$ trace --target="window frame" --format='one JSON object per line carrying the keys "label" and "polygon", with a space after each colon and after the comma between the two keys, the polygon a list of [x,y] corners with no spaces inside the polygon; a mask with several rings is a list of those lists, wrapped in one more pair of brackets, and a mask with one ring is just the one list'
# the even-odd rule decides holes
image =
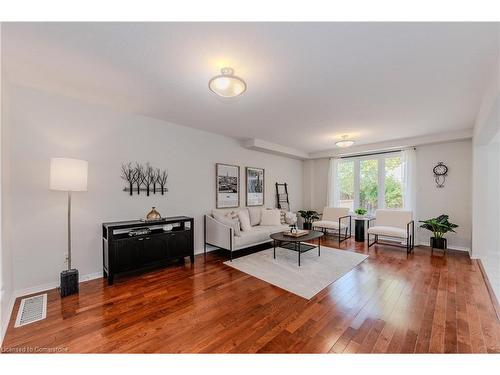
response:
{"label": "window frame", "polygon": [[[370,154],[350,157],[340,158],[339,163],[350,161],[353,161],[354,185],[353,193],[354,195],[354,207],[360,207],[360,185],[361,181],[360,170],[361,161],[368,160],[377,160],[378,175],[377,186],[377,200],[378,198],[377,209],[381,209],[386,208],[385,185],[386,174],[385,165],[386,158],[400,157],[402,163],[402,159],[403,155],[402,151],[392,151],[394,152],[389,152]],[[339,196],[340,194],[340,185],[338,175],[338,170],[337,170],[334,183],[336,183],[339,190]],[[337,201],[334,205],[338,205]]]}

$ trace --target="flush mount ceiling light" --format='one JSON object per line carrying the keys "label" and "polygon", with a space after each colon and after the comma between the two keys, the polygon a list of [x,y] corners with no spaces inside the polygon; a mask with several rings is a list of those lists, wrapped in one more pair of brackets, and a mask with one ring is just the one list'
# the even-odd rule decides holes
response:
{"label": "flush mount ceiling light", "polygon": [[230,98],[235,97],[240,95],[246,91],[246,83],[240,78],[234,75],[234,69],[227,67],[221,69],[221,75],[216,76],[212,78],[209,82],[209,89],[213,92],[219,96],[226,98]]}
{"label": "flush mount ceiling light", "polygon": [[334,143],[337,147],[344,148],[352,146],[354,144],[354,140],[348,139],[348,135],[343,135],[341,138],[343,139]]}

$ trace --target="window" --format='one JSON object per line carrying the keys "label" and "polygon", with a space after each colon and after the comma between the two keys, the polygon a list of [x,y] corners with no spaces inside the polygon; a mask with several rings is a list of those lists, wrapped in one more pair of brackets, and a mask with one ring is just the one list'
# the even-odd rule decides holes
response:
{"label": "window", "polygon": [[367,160],[360,160],[360,174],[359,197],[359,207],[364,208],[369,212],[373,212],[374,210],[378,208],[378,161],[377,159],[371,159]]}
{"label": "window", "polygon": [[377,208],[390,208],[394,209],[403,207],[403,177],[402,157],[400,152],[368,156],[348,158],[339,160],[336,171],[335,188],[338,193],[335,206],[340,207],[347,207],[352,211],[357,208],[365,208],[369,213],[373,213]]}
{"label": "window", "polygon": [[402,176],[402,163],[401,156],[394,157],[387,157],[385,160],[385,208],[403,208],[403,199]]}
{"label": "window", "polygon": [[348,207],[351,211],[354,210],[354,161],[345,160],[347,161],[340,163],[339,164],[338,174],[339,178],[339,193],[340,197],[338,207]]}

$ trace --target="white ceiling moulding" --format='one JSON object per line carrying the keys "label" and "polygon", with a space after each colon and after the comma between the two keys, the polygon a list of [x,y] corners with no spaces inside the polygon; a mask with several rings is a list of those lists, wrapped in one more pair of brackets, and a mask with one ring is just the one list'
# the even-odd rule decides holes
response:
{"label": "white ceiling moulding", "polygon": [[288,157],[295,159],[304,160],[309,159],[309,155],[305,152],[292,148],[273,143],[258,139],[253,138],[243,142],[243,146],[249,149],[272,154],[277,155]]}
{"label": "white ceiling moulding", "polygon": [[397,149],[406,147],[450,142],[471,139],[473,135],[473,128],[448,132],[429,134],[427,135],[387,141],[361,145],[350,147],[348,150],[344,149],[334,149],[310,153],[308,155],[310,159],[316,159],[351,155],[360,153],[373,152],[383,150]]}

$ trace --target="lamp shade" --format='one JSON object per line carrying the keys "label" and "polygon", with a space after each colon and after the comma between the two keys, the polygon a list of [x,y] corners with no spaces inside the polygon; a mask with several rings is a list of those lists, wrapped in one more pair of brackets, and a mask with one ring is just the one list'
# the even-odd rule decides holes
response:
{"label": "lamp shade", "polygon": [[73,191],[87,191],[88,162],[83,160],[64,158],[51,158],[50,163],[50,190]]}

